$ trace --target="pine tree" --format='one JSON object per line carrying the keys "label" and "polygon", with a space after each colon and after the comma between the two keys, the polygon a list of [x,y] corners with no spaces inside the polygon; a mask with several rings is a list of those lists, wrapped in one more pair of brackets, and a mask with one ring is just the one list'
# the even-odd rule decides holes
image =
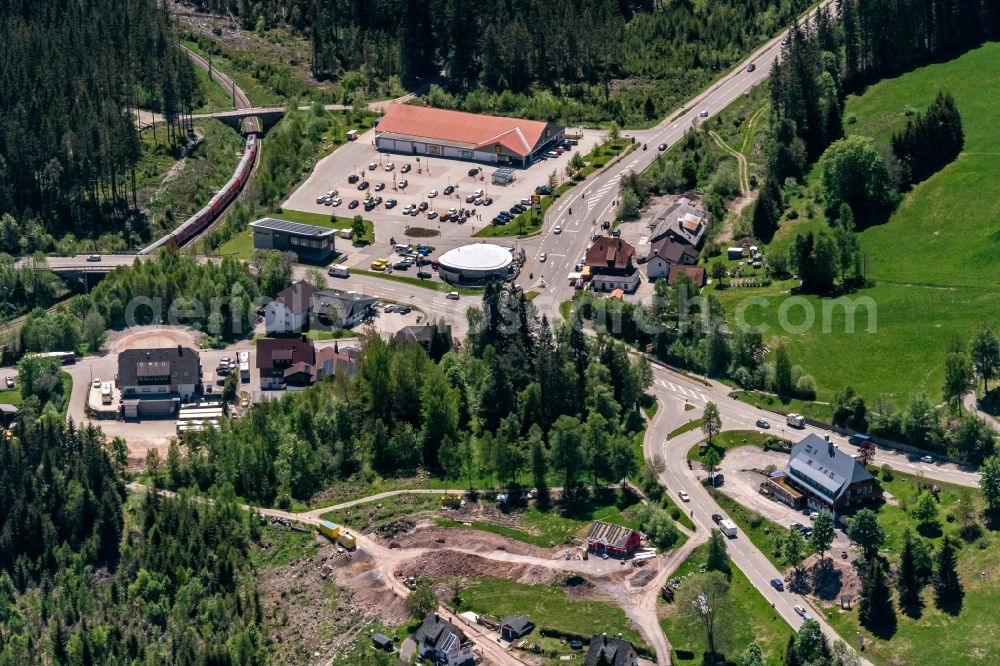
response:
{"label": "pine tree", "polygon": [[922,582],[917,574],[916,554],[912,535],[908,529],[904,534],[904,542],[896,577],[896,585],[899,596],[899,607],[911,615],[918,615],[921,604],[921,596]]}
{"label": "pine tree", "polygon": [[785,649],[784,660],[784,666],[800,666],[800,662],[797,655],[796,646],[796,638],[794,634],[790,635]]}
{"label": "pine tree", "polygon": [[942,542],[937,554],[933,585],[935,594],[935,603],[937,607],[950,612],[957,612],[957,608],[960,608],[964,591],[956,569],[957,560],[956,553],[956,546],[950,537],[946,536]]}
{"label": "pine tree", "polygon": [[896,621],[895,610],[892,603],[891,592],[887,582],[885,570],[881,560],[876,557],[867,561],[867,570],[863,579],[861,597],[859,605],[859,620],[862,625],[872,630],[889,628],[895,625]]}
{"label": "pine tree", "polygon": [[718,530],[713,528],[708,544],[708,550],[706,560],[706,569],[710,571],[719,571],[727,576],[731,576],[731,567],[730,560],[727,550],[724,535]]}

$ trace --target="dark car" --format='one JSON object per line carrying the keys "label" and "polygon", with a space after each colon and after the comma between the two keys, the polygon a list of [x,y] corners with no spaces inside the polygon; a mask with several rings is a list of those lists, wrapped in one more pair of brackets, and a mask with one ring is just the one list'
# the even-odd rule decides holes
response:
{"label": "dark car", "polygon": [[660,143],[658,147],[658,150],[661,151],[661,152],[666,150],[668,146],[666,143]]}
{"label": "dark car", "polygon": [[722,519],[722,515],[719,513],[713,513],[712,516],[712,520],[716,523],[720,523]]}
{"label": "dark car", "polygon": [[416,274],[418,278],[424,279],[428,279],[432,277],[431,273],[427,271],[420,270]]}
{"label": "dark car", "polygon": [[784,586],[783,581],[779,578],[775,578],[770,581],[772,586],[778,591],[784,591]]}
{"label": "dark car", "polygon": [[482,205],[485,206],[490,206],[493,202],[492,198],[488,197],[484,197],[482,201]]}
{"label": "dark car", "polygon": [[764,419],[757,419],[756,422],[756,426],[763,429],[767,429],[771,427],[768,421]]}
{"label": "dark car", "polygon": [[395,198],[391,198],[387,200],[386,199],[385,206],[386,209],[390,209],[396,206],[398,202]]}
{"label": "dark car", "polygon": [[428,207],[428,206],[427,202],[423,201],[418,205],[418,210],[421,211],[425,211]]}
{"label": "dark car", "polygon": [[444,188],[443,193],[443,194],[448,195],[452,194],[455,190],[454,186],[449,185]]}
{"label": "dark car", "polygon": [[478,175],[480,169],[476,168],[472,168],[468,170],[468,175],[471,177]]}
{"label": "dark car", "polygon": [[223,32],[221,28],[217,27],[213,27],[212,29],[212,33],[216,36],[221,36]]}
{"label": "dark car", "polygon": [[549,195],[552,193],[552,189],[546,185],[542,185],[535,188],[535,194],[540,195]]}
{"label": "dark car", "polygon": [[405,173],[409,172],[411,168],[410,163],[409,165],[408,163],[403,165],[400,169],[401,173]]}
{"label": "dark car", "polygon": [[368,200],[370,201],[366,201],[364,205],[364,209],[369,212],[373,210],[377,205],[375,201],[373,200]]}
{"label": "dark car", "polygon": [[363,191],[367,189],[369,185],[368,181],[362,181],[358,183],[357,188],[359,191]]}
{"label": "dark car", "polygon": [[637,260],[637,263],[641,265],[647,263],[648,259],[648,256],[644,255],[640,255]]}
{"label": "dark car", "polygon": [[353,200],[349,203],[348,208],[350,209],[358,208],[359,204],[358,200]]}
{"label": "dark car", "polygon": [[359,181],[359,176],[356,174],[350,174],[348,180],[349,184],[353,184]]}
{"label": "dark car", "polygon": [[752,63],[747,67],[746,72],[750,73],[754,72],[756,69],[756,65]]}
{"label": "dark car", "polygon": [[393,270],[408,270],[411,264],[404,261],[400,261],[393,264]]}
{"label": "dark car", "polygon": [[386,185],[382,182],[378,182],[375,187],[375,191],[380,191],[384,189]]}

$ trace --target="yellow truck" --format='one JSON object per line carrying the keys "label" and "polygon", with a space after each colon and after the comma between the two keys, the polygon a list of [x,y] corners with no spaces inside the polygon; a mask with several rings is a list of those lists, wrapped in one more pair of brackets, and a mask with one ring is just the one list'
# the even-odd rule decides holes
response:
{"label": "yellow truck", "polygon": [[455,494],[445,494],[442,498],[442,506],[446,508],[457,509],[461,507],[462,503],[462,496]]}
{"label": "yellow truck", "polygon": [[319,532],[332,541],[337,543],[338,538],[341,534],[341,527],[338,525],[329,521],[321,520],[319,523]]}

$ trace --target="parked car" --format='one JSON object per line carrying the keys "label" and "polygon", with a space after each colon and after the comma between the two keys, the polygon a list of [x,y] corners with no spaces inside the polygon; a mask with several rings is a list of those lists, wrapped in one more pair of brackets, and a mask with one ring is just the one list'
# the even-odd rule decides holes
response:
{"label": "parked car", "polygon": [[479,174],[479,169],[477,168],[472,168],[468,170],[468,176],[473,177]]}
{"label": "parked car", "polygon": [[400,170],[401,173],[406,173],[410,171],[411,169],[411,165],[407,163],[402,166]]}
{"label": "parked car", "polygon": [[648,255],[640,255],[637,259],[637,263],[641,265],[647,263],[648,259]]}
{"label": "parked car", "polygon": [[688,502],[690,501],[690,497],[688,493],[687,492],[682,490],[678,494],[678,495],[683,502]]}
{"label": "parked car", "polygon": [[406,270],[412,265],[408,262],[400,261],[393,264],[393,270]]}
{"label": "parked car", "polygon": [[430,190],[427,194],[428,199],[429,198],[433,198],[437,196],[438,192],[435,190]]}
{"label": "parked car", "polygon": [[789,529],[792,530],[800,531],[805,526],[800,523],[796,522],[791,524]]}
{"label": "parked car", "polygon": [[466,196],[465,201],[467,203],[473,203],[473,202],[476,198],[475,194],[470,194]]}
{"label": "parked car", "polygon": [[430,220],[436,219],[438,217],[438,213],[435,211],[429,211],[427,214],[427,218]]}
{"label": "parked car", "polygon": [[384,166],[384,171],[389,172],[393,171],[394,167],[394,163],[390,162]]}
{"label": "parked car", "polygon": [[9,389],[14,389],[15,387],[15,381],[13,377],[14,376],[7,376],[5,380],[6,386]]}
{"label": "parked car", "polygon": [[95,377],[92,384],[93,388],[100,388],[101,384],[101,380],[100,377]]}
{"label": "parked car", "polygon": [[397,182],[397,187],[400,189],[405,189],[408,185],[408,181],[405,179],[401,179],[401,180]]}
{"label": "parked car", "polygon": [[419,270],[416,274],[418,278],[424,279],[428,279],[432,277],[432,275],[429,271]]}
{"label": "parked car", "polygon": [[768,421],[764,419],[757,419],[756,422],[756,426],[763,429],[768,429],[770,426]]}
{"label": "parked car", "polygon": [[772,587],[778,591],[784,591],[784,586],[783,581],[779,578],[775,578],[770,581]]}
{"label": "parked car", "polygon": [[329,204],[335,207],[340,206],[342,203],[342,199],[339,197],[334,197],[333,199],[329,200]]}
{"label": "parked car", "polygon": [[355,199],[348,204],[348,208],[350,209],[354,209],[358,207],[359,205],[359,201]]}
{"label": "parked car", "polygon": [[348,178],[349,185],[350,184],[355,184],[360,179],[358,175],[356,174],[350,174]]}
{"label": "parked car", "polygon": [[368,181],[360,181],[357,186],[358,191],[363,191],[367,189],[368,189],[369,185],[370,185]]}
{"label": "parked car", "polygon": [[546,185],[540,185],[535,188],[535,194],[540,195],[549,195],[552,193],[552,189]]}
{"label": "parked car", "polygon": [[390,199],[387,199],[384,205],[386,209],[390,209],[393,208],[398,204],[397,200],[393,198],[388,198]]}
{"label": "parked car", "polygon": [[449,185],[444,188],[443,192],[445,195],[449,195],[453,193],[455,190],[454,186]]}
{"label": "parked car", "polygon": [[377,163],[373,162],[368,165],[368,170],[372,171],[376,169],[377,167]]}
{"label": "parked car", "polygon": [[374,191],[380,191],[384,189],[386,185],[382,182],[380,182],[375,185]]}
{"label": "parked car", "polygon": [[482,205],[485,206],[490,206],[493,202],[492,198],[488,197],[484,197],[482,201]]}
{"label": "parked car", "polygon": [[427,210],[428,206],[428,204],[426,201],[422,201],[418,206],[418,210],[422,212],[423,211]]}

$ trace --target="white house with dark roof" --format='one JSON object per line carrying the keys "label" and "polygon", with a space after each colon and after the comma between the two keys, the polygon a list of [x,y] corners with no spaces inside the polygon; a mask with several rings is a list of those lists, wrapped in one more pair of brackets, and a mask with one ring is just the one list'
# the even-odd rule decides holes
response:
{"label": "white house with dark roof", "polygon": [[708,212],[692,204],[690,200],[683,198],[678,201],[658,210],[651,220],[650,225],[653,229],[649,239],[654,243],[664,238],[669,238],[678,243],[689,245],[697,249],[701,246],[710,218]]}
{"label": "white house with dark roof", "polygon": [[298,333],[307,329],[312,306],[312,299],[314,291],[310,285],[303,281],[299,281],[280,292],[264,307],[265,328],[268,334],[281,334]]}
{"label": "white house with dark roof", "polygon": [[[825,510],[837,514],[855,505],[882,499],[883,491],[877,479],[851,455],[842,450],[827,437],[810,434],[792,447],[788,463],[782,471],[769,477],[767,482],[776,496],[786,501],[791,496],[795,505],[804,505],[817,510]],[[795,492],[788,493],[788,488]]]}

